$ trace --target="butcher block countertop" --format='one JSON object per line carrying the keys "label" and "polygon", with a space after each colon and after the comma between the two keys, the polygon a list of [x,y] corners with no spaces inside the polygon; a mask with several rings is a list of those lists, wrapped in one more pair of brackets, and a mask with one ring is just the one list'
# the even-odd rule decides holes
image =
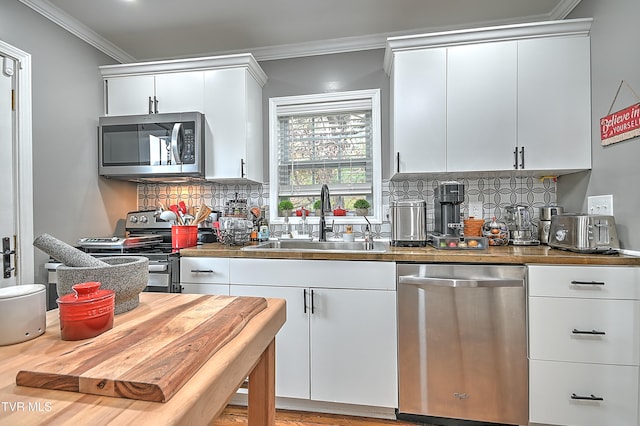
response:
{"label": "butcher block countertop", "polygon": [[181,249],[180,254],[186,257],[223,257],[301,259],[324,260],[372,260],[383,261],[437,263],[482,263],[505,264],[540,264],[617,265],[640,266],[640,257],[620,255],[588,254],[582,254],[551,248],[547,246],[516,246],[490,247],[484,250],[450,250],[427,247],[414,248],[389,246],[386,253],[367,253],[363,252],[345,253],[293,252],[241,251],[239,246],[228,246],[218,243],[208,243],[191,248]]}
{"label": "butcher block countertop", "polygon": [[[141,293],[139,307],[115,317],[114,328],[94,338],[76,341],[61,341],[57,309],[47,312],[47,329],[43,335],[23,343],[0,347],[0,425],[65,424],[209,424],[225,407],[229,399],[249,375],[249,425],[272,425],[275,414],[275,335],[285,321],[285,300],[273,299],[155,293]],[[116,378],[132,378],[159,380],[159,387],[172,391],[162,402],[154,402],[118,392],[96,393],[83,380],[93,381],[100,389],[117,388]],[[49,383],[44,387],[37,380],[22,387],[17,382],[29,382],[21,376],[31,371],[51,373]],[[185,374],[186,364],[195,365],[185,379],[176,376]],[[80,387],[69,386],[74,376],[80,376]],[[140,371],[156,370],[151,376]],[[67,390],[56,390],[61,382]],[[111,362],[111,369],[100,368]],[[222,344],[208,343],[219,339]],[[40,374],[35,379],[47,378]],[[103,378],[98,383],[93,377]],[[163,353],[170,347],[172,353]],[[213,313],[204,315],[202,310]]]}

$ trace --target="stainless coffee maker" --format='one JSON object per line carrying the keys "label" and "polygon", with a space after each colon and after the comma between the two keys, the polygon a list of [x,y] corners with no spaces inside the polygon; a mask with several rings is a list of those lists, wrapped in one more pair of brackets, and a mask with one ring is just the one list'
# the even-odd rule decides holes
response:
{"label": "stainless coffee maker", "polygon": [[444,235],[451,235],[458,236],[462,227],[462,223],[460,215],[460,205],[464,200],[464,185],[458,182],[451,181],[442,183],[435,188],[434,193],[435,229],[434,227],[434,233]]}

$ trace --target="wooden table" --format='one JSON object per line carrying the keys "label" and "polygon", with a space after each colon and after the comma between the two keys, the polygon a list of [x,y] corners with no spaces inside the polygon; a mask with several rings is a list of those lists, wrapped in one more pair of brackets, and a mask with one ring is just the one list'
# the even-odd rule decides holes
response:
{"label": "wooden table", "polygon": [[[48,311],[47,316],[47,329],[45,334],[33,340],[15,345],[0,347],[0,424],[16,425],[47,424],[90,424],[94,425],[113,424],[187,424],[194,425],[209,424],[222,411],[241,384],[249,377],[248,402],[249,425],[275,425],[275,336],[285,321],[285,301],[280,299],[267,299],[267,307],[250,320],[238,335],[216,352],[168,402],[161,403],[19,386],[16,385],[16,374],[20,370],[55,358],[79,343],[60,340],[58,310]],[[177,294],[142,293],[140,305],[132,311],[116,316],[114,329],[126,322],[135,322],[153,310],[170,308],[173,299],[185,296]]]}

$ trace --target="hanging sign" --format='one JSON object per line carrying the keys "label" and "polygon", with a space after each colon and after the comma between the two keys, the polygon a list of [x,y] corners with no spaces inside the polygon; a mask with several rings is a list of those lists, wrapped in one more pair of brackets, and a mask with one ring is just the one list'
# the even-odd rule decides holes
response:
{"label": "hanging sign", "polygon": [[640,103],[639,103],[609,115],[600,119],[601,135],[602,146],[608,145],[640,136]]}
{"label": "hanging sign", "polygon": [[611,113],[613,107],[623,83],[625,83],[636,97],[636,99],[640,100],[631,87],[622,79],[609,111],[608,115],[600,119],[601,138],[601,142],[604,147],[608,145],[640,136],[640,103],[628,107],[617,112]]}

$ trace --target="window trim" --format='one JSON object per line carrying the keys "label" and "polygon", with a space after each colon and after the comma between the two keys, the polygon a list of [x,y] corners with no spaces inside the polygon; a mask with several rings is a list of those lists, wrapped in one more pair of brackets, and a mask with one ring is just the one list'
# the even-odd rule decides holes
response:
{"label": "window trim", "polygon": [[[281,223],[285,220],[278,216],[277,203],[279,186],[278,175],[278,112],[284,110],[285,114],[294,111],[305,113],[311,112],[304,105],[325,102],[356,101],[361,100],[369,102],[371,106],[372,146],[372,162],[373,166],[372,175],[373,215],[367,217],[371,223],[382,223],[382,158],[380,89],[366,89],[362,90],[277,97],[269,98],[269,197],[270,201],[269,208],[269,215],[272,223]],[[366,223],[365,218],[358,216],[344,216],[342,217],[330,217],[337,224],[353,224]],[[318,222],[320,218],[310,217],[309,221],[313,223]],[[293,216],[290,221],[294,223],[298,220]]]}

